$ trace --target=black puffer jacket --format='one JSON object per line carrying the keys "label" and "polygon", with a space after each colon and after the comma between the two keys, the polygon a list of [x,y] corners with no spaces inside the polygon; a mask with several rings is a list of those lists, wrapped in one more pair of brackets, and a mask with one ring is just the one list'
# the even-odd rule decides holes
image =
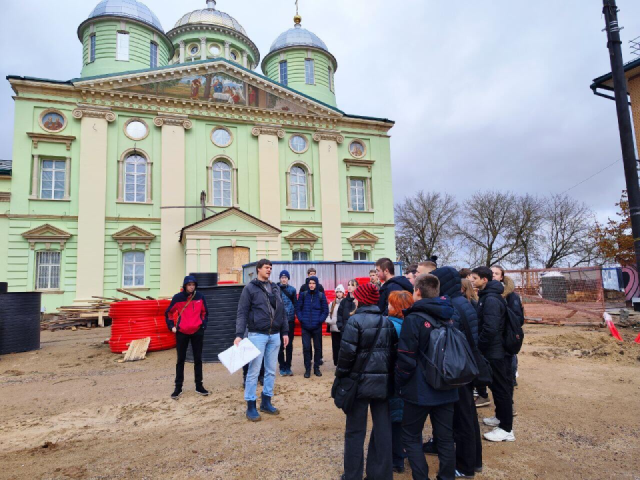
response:
{"label": "black puffer jacket", "polygon": [[467,298],[463,295],[461,290],[462,286],[461,278],[457,270],[451,267],[441,267],[432,272],[440,281],[440,295],[448,296],[454,308],[454,314],[453,316],[454,324],[461,332],[465,333],[465,329],[461,323],[461,317],[466,318],[470,328],[472,336],[476,344],[478,343],[479,331],[479,322],[476,309]]}
{"label": "black puffer jacket", "polygon": [[478,346],[480,350],[487,359],[503,359],[505,355],[503,344],[503,338],[506,310],[506,305],[502,297],[504,290],[503,284],[498,281],[493,280],[488,282],[485,288],[479,291],[478,316],[480,328]]}
{"label": "black puffer jacket", "polygon": [[355,308],[355,299],[349,293],[340,304],[339,307],[337,317],[337,325],[340,332],[343,332],[346,325],[351,315]]}
{"label": "black puffer jacket", "polygon": [[[382,317],[382,328],[375,346],[373,344],[381,317],[378,307],[369,305],[358,308],[357,312],[351,317],[345,327],[342,337],[336,373],[336,377],[341,378],[349,376],[355,379],[362,370],[364,372],[357,388],[357,398],[376,399],[386,399],[393,390],[392,381],[397,349],[398,337],[394,326],[386,317]],[[364,370],[361,369],[368,352],[373,348],[371,356]]]}
{"label": "black puffer jacket", "polygon": [[420,299],[410,308],[403,312],[405,316],[402,327],[398,347],[398,358],[395,373],[395,385],[398,395],[406,401],[423,406],[435,406],[455,402],[459,399],[457,389],[447,390],[435,390],[427,382],[423,371],[426,367],[424,357],[427,351],[432,331],[443,323],[450,321],[454,312],[448,297]]}
{"label": "black puffer jacket", "polygon": [[410,281],[405,276],[395,276],[385,282],[380,289],[380,298],[378,304],[379,309],[384,315],[388,315],[388,302],[390,293],[394,291],[400,291],[404,290],[413,294],[414,288]]}

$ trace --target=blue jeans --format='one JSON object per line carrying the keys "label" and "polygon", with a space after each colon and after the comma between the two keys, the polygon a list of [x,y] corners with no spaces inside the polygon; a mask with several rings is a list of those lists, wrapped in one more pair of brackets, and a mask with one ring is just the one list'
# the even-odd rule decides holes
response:
{"label": "blue jeans", "polygon": [[265,369],[263,389],[263,394],[272,398],[274,389],[275,377],[275,373],[278,363],[278,355],[281,342],[279,333],[269,335],[249,332],[248,337],[254,346],[260,350],[260,355],[250,362],[245,385],[244,401],[255,401],[258,378],[263,360]]}

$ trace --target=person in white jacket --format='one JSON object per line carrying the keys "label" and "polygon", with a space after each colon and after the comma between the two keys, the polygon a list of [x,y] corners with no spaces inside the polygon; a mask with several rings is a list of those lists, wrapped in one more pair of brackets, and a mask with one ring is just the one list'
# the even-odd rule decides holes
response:
{"label": "person in white jacket", "polygon": [[334,366],[337,366],[338,356],[340,349],[341,337],[341,333],[338,327],[337,323],[339,306],[345,295],[345,290],[342,283],[335,288],[336,299],[329,305],[329,315],[326,320],[327,327],[331,334],[332,343],[333,359]]}

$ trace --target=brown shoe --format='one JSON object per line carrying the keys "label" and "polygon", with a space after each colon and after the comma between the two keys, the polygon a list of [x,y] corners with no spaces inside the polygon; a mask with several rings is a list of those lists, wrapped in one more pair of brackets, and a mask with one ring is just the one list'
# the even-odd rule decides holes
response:
{"label": "brown shoe", "polygon": [[476,408],[486,407],[490,405],[491,403],[489,399],[489,397],[485,397],[479,396],[475,399],[475,404]]}

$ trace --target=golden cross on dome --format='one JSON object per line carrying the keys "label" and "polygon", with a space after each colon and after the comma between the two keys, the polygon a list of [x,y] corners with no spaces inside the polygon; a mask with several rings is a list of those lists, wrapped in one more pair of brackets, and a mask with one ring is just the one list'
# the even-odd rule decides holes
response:
{"label": "golden cross on dome", "polygon": [[301,22],[301,18],[299,14],[299,0],[295,0],[296,11],[296,15],[294,17],[294,23],[296,27],[299,27]]}

